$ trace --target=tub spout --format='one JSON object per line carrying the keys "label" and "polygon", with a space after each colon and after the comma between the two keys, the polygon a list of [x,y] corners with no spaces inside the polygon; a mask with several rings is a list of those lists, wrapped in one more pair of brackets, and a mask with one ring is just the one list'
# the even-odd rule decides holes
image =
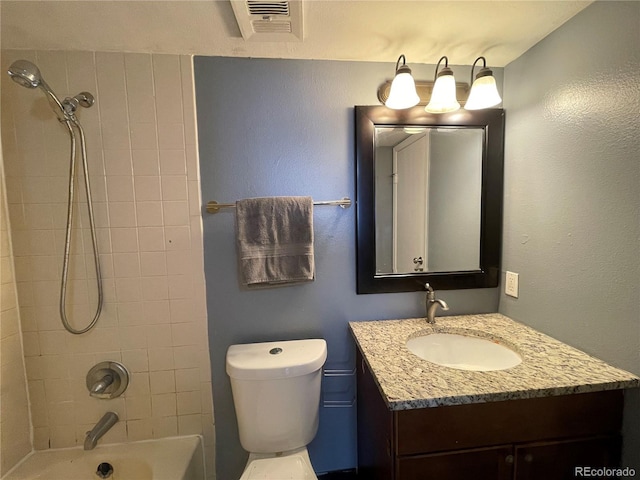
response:
{"label": "tub spout", "polygon": [[107,412],[98,422],[91,431],[87,431],[84,444],[84,450],[90,450],[94,449],[98,441],[112,426],[116,424],[119,419],[118,415],[114,412]]}

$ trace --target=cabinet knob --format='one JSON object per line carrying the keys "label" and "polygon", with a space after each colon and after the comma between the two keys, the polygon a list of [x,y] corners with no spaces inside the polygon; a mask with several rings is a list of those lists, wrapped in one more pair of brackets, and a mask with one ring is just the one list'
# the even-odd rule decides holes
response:
{"label": "cabinet knob", "polygon": [[531,454],[526,454],[524,458],[525,462],[530,463],[533,461],[533,455]]}
{"label": "cabinet knob", "polygon": [[505,462],[508,464],[513,464],[514,462],[514,456],[512,455],[507,455],[505,458]]}

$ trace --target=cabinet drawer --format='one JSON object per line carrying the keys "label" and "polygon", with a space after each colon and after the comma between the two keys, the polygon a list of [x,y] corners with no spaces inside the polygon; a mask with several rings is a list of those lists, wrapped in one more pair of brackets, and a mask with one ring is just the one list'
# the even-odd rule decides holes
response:
{"label": "cabinet drawer", "polygon": [[476,447],[520,443],[550,439],[616,434],[621,427],[622,417],[623,394],[621,390],[528,399],[399,411],[395,412],[396,451],[400,456]]}
{"label": "cabinet drawer", "polygon": [[407,480],[444,480],[508,480],[512,479],[514,459],[511,446],[499,446],[497,447],[468,450],[439,454],[419,455],[399,458],[397,464],[396,479]]}

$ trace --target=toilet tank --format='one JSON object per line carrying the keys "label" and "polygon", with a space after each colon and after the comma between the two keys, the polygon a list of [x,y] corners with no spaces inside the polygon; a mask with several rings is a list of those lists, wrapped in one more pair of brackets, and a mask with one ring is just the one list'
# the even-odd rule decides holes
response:
{"label": "toilet tank", "polygon": [[226,371],[230,378],[241,443],[246,451],[256,453],[269,453],[282,452],[306,446],[317,434],[322,369],[327,355],[326,341],[322,339],[299,340],[233,345],[227,350]]}

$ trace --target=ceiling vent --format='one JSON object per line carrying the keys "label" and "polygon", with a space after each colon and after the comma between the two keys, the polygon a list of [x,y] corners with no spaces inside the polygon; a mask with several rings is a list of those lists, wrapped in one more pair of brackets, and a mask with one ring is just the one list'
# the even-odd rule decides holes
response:
{"label": "ceiling vent", "polygon": [[238,25],[245,40],[268,42],[298,42],[303,40],[303,15],[302,0],[230,0]]}

